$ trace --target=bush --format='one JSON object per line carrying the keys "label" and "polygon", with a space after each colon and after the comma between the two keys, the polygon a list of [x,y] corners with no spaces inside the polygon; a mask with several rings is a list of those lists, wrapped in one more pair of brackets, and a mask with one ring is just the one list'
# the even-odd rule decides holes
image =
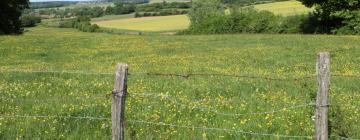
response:
{"label": "bush", "polygon": [[189,2],[175,2],[167,3],[169,2],[165,2],[161,3],[157,3],[145,4],[136,6],[136,11],[139,12],[160,12],[161,10],[168,9],[187,9],[191,8],[191,3]]}
{"label": "bush", "polygon": [[355,35],[355,34],[359,35],[360,33],[360,11],[354,11],[346,14],[348,15],[347,17],[343,22],[343,26],[337,29],[335,29],[331,32],[338,34],[340,34],[351,35],[349,34]]}
{"label": "bush", "polygon": [[193,33],[209,34],[224,33],[277,33],[281,31],[280,25],[282,17],[274,15],[273,13],[266,11],[258,11],[251,7],[247,8],[234,7],[229,10],[229,12],[225,12],[222,8],[219,0],[213,0],[205,2],[200,0],[195,3],[190,11],[189,15],[190,15],[191,24],[188,32]]}
{"label": "bush", "polygon": [[76,20],[62,20],[61,22],[60,20],[58,27],[61,28],[73,28],[76,22]]}
{"label": "bush", "polygon": [[37,16],[29,15],[25,15],[20,18],[22,25],[22,27],[33,27],[37,25],[35,24],[41,23],[41,18]]}
{"label": "bush", "polygon": [[[190,21],[191,21],[190,28],[186,31],[181,33],[205,34],[226,33],[325,33],[329,30],[327,25],[322,23],[318,21],[316,14],[302,15],[298,15],[285,17],[274,15],[273,13],[266,11],[258,11],[252,7],[232,7],[228,9],[225,13],[220,0],[199,0],[194,2],[192,6],[193,6],[189,13]],[[335,31],[338,33],[347,34],[360,34],[360,13],[352,15],[359,15],[351,17],[351,20],[346,20],[349,22],[343,23],[348,25]]]}

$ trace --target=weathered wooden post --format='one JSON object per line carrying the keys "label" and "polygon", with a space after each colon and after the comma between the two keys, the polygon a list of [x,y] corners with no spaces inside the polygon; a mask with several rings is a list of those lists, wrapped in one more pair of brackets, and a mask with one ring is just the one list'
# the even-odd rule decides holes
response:
{"label": "weathered wooden post", "polygon": [[124,126],[125,120],[124,114],[125,116],[125,102],[127,91],[127,86],[128,66],[127,64],[118,64],[116,67],[115,78],[115,82],[112,99],[112,140],[124,140],[124,134],[125,130]]}
{"label": "weathered wooden post", "polygon": [[328,135],[328,114],[329,102],[328,100],[330,84],[330,54],[326,52],[322,52],[324,53],[319,53],[317,57],[317,72],[318,86],[318,90],[316,100],[316,112],[315,116],[316,120],[316,136],[315,136],[317,140],[328,140],[329,136]]}

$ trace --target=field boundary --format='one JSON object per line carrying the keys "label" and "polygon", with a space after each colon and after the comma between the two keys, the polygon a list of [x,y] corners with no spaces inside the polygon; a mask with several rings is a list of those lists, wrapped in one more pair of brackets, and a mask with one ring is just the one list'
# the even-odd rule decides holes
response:
{"label": "field boundary", "polygon": [[[79,119],[90,120],[113,120],[113,136],[119,136],[115,139],[124,139],[124,132],[119,132],[119,130],[125,131],[124,126],[125,123],[130,123],[165,126],[178,128],[199,129],[207,131],[219,131],[232,132],[244,134],[288,138],[304,138],[308,139],[317,138],[321,138],[338,137],[342,139],[355,140],[355,139],[332,135],[298,136],[278,134],[274,134],[262,133],[250,131],[248,132],[240,130],[223,128],[196,126],[182,125],[160,122],[151,122],[143,120],[125,120],[124,116],[125,112],[125,97],[136,98],[160,98],[160,100],[166,100],[180,106],[185,106],[193,110],[197,110],[209,112],[212,112],[218,115],[229,116],[261,115],[268,114],[272,114],[286,110],[310,107],[315,108],[316,112],[315,118],[316,122],[316,128],[317,134],[324,134],[323,131],[327,131],[328,124],[320,124],[319,121],[328,122],[327,111],[331,105],[328,100],[330,79],[331,76],[342,77],[353,77],[360,78],[359,75],[330,74],[330,57],[329,53],[321,53],[318,55],[317,68],[317,75],[307,75],[302,77],[280,78],[261,76],[238,75],[211,73],[189,73],[185,74],[167,73],[142,72],[128,73],[128,64],[118,64],[116,74],[108,73],[87,72],[75,71],[23,71],[13,70],[0,72],[1,73],[46,73],[69,74],[96,75],[107,75],[116,77],[114,88],[115,89],[112,93],[94,97],[84,97],[84,100],[91,99],[111,99],[108,97],[112,97],[113,106],[112,113],[112,117],[78,116],[67,116],[45,115],[0,115],[0,118],[11,119],[22,118],[20,119],[43,118]],[[198,105],[189,105],[189,103],[196,103],[204,101],[204,100],[191,101],[188,103],[183,103],[172,96],[161,93],[149,93],[151,92],[135,93],[127,92],[127,77],[131,75],[138,76],[178,77],[186,79],[190,77],[208,77],[217,76],[252,79],[273,80],[306,80],[306,79],[318,77],[319,90],[317,100],[316,98],[316,103],[312,102],[301,104],[295,104],[280,108],[276,108],[265,111],[257,111],[246,113],[233,113],[223,112],[210,108],[202,107]],[[16,100],[22,100],[37,101],[32,99],[13,99]],[[231,100],[221,101],[224,102],[231,102]],[[214,102],[221,102],[214,100],[210,100]]]}

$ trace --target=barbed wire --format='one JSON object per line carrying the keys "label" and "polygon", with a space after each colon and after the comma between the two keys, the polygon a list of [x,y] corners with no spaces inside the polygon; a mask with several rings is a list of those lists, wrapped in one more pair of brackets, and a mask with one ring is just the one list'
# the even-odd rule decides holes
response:
{"label": "barbed wire", "polygon": [[[45,99],[41,99],[38,97],[15,97],[17,98],[11,97],[0,97],[1,100],[8,100],[25,101],[31,101],[35,102],[40,101],[61,101],[78,100],[93,100],[106,99],[110,99],[111,95],[111,93],[107,94],[101,94],[90,96],[86,95],[78,96],[64,96],[60,97],[46,96],[49,97]],[[81,94],[76,94],[79,95]],[[37,99],[32,99],[35,98]]]}
{"label": "barbed wire", "polygon": [[[288,80],[294,80],[296,81],[309,79],[314,78],[316,78],[316,75],[309,75],[301,77],[295,77],[281,78],[265,76],[245,75],[230,74],[212,73],[186,73],[182,74],[174,73],[167,73],[147,72],[134,72],[132,73],[127,73],[130,75],[135,75],[142,76],[146,75],[147,76],[152,76],[173,77],[181,77],[186,79],[192,77],[197,77],[201,76],[206,77],[218,76],[225,77],[244,78],[251,79],[275,80],[279,81]],[[27,71],[11,70],[9,71],[4,71],[0,72],[1,73],[11,73],[15,72],[18,73],[51,73],[70,74],[74,74],[93,75],[115,75],[114,73],[94,72],[71,71],[56,71],[52,70],[46,71]],[[336,74],[331,74],[331,76],[338,77],[349,77],[360,78],[360,75],[337,74]]]}
{"label": "barbed wire", "polygon": [[27,98],[29,97],[25,98],[24,97],[20,98],[14,98],[4,97],[0,97],[0,100],[4,100],[2,101],[9,100],[17,101],[32,102],[41,102],[58,101],[80,101],[78,100],[87,101],[91,100],[110,99],[107,96],[109,95],[101,95],[103,96],[93,97],[70,97],[66,98],[62,97],[54,97],[43,99],[33,99],[36,97],[32,98]]}
{"label": "barbed wire", "polygon": [[[274,80],[296,80],[294,81],[312,78],[314,78],[314,75],[301,77],[285,78],[279,78],[262,76],[246,75],[225,74],[215,73],[192,73],[184,74],[170,73],[166,73],[146,72],[134,72],[132,73],[128,73],[128,75],[153,76],[172,77],[181,77],[186,79],[190,77],[194,77],[203,76],[203,77],[207,76],[209,77],[214,76],[229,77],[240,78],[255,79]],[[92,75],[115,75],[115,73],[92,72],[72,71],[55,71],[51,70],[47,71],[25,71],[12,70],[8,71],[4,71],[0,72],[1,73],[49,73],[71,74],[75,74]]]}
{"label": "barbed wire", "polygon": [[142,72],[144,73],[138,72],[140,73],[130,73],[130,75],[141,75],[154,76],[173,77],[181,77],[186,79],[192,77],[197,77],[201,76],[206,77],[218,76],[225,77],[244,78],[251,79],[257,79],[272,80],[276,80],[280,81],[285,80],[296,80],[294,81],[302,80],[306,79],[315,78],[316,75],[307,76],[301,77],[281,78],[271,77],[263,76],[245,75],[228,74],[212,73],[189,73],[185,74],[169,73],[162,73],[146,72]]}
{"label": "barbed wire", "polygon": [[0,118],[55,118],[72,119],[80,119],[97,120],[112,120],[109,118],[103,117],[99,117],[83,116],[54,116],[38,115],[30,115],[26,116],[18,115],[1,115]]}
{"label": "barbed wire", "polygon": [[345,77],[356,78],[360,78],[360,75],[355,75],[341,74],[331,74],[331,76],[336,77]]}
{"label": "barbed wire", "polygon": [[110,73],[96,72],[90,72],[74,71],[56,71],[52,70],[46,71],[21,71],[15,70],[11,70],[9,71],[4,71],[0,72],[1,73],[53,73],[68,74],[75,74],[90,75],[115,75],[114,73]]}
{"label": "barbed wire", "polygon": [[[164,96],[163,98],[173,103],[178,105],[187,107],[191,109],[197,109],[201,111],[212,112],[219,115],[228,116],[237,116],[254,115],[259,115],[272,114],[274,113],[286,111],[286,110],[291,109],[301,108],[310,106],[314,106],[316,104],[314,103],[310,103],[299,105],[294,106],[286,107],[280,109],[276,109],[269,111],[260,112],[242,113],[230,113],[220,112],[217,110],[209,108],[202,107],[196,106],[192,106],[178,102],[178,101],[171,98],[171,96]],[[134,97],[130,95],[129,97]],[[137,94],[132,94],[135,95]]]}
{"label": "barbed wire", "polygon": [[[161,93],[136,93],[128,92],[128,96],[132,96],[145,97],[153,98],[162,97],[175,99],[173,98],[176,98],[169,95],[165,95]],[[191,100],[188,102],[195,103],[207,102],[218,103],[230,103],[235,101],[232,100],[225,100],[221,101],[212,99],[207,100],[205,99],[201,100]]]}
{"label": "barbed wire", "polygon": [[311,139],[315,137],[311,136],[293,136],[289,135],[275,134],[264,133],[250,132],[239,130],[228,129],[220,128],[202,127],[195,126],[177,125],[173,124],[169,124],[161,122],[157,123],[153,122],[149,122],[141,120],[131,120],[127,122],[134,123],[148,124],[153,125],[164,126],[180,128],[194,129],[198,129],[210,131],[216,131],[233,132],[238,133],[251,135],[264,136],[280,137],[285,138],[299,138],[303,139],[305,138],[307,139]]}

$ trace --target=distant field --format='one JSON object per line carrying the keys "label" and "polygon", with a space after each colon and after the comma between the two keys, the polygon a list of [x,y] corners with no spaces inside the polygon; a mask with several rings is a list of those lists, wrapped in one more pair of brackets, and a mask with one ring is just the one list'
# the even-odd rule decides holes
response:
{"label": "distant field", "polygon": [[285,16],[300,14],[305,14],[309,12],[313,11],[313,9],[305,7],[305,6],[301,4],[303,3],[293,0],[289,1],[279,2],[272,3],[255,5],[254,7],[259,10],[266,10],[274,13],[277,14]]}
{"label": "distant field", "polygon": [[186,29],[189,25],[190,23],[187,16],[185,15],[178,15],[174,16],[169,16],[149,17],[138,18],[120,19],[110,20],[96,21],[92,23],[97,24],[101,27],[112,28],[129,30],[146,31],[170,31]]}

